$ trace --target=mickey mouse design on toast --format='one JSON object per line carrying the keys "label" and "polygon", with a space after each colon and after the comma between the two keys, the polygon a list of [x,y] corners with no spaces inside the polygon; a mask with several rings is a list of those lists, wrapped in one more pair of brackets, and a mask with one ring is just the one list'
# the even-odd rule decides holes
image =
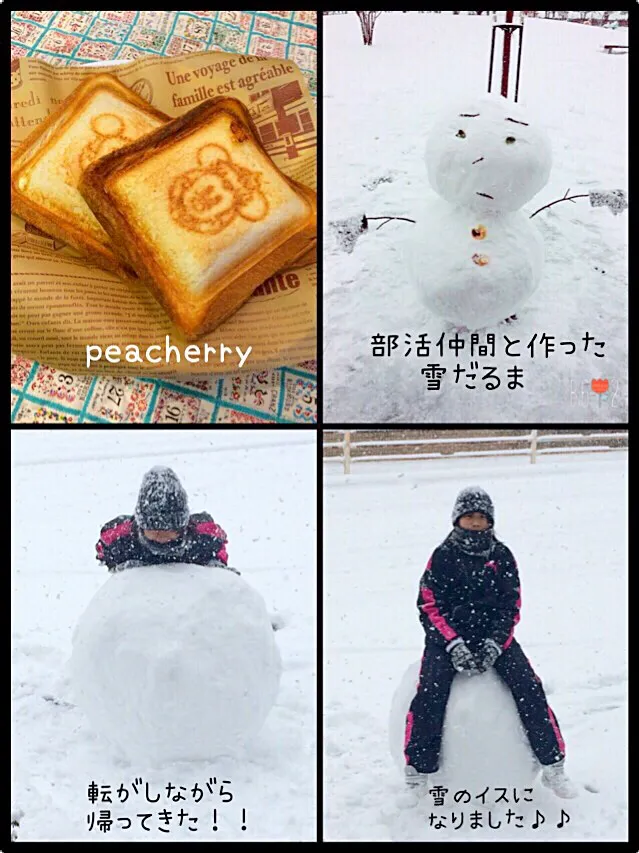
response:
{"label": "mickey mouse design on toast", "polygon": [[171,216],[177,224],[196,233],[213,235],[221,232],[233,222],[238,216],[253,223],[266,218],[269,207],[268,201],[261,187],[261,175],[233,162],[229,153],[223,146],[211,143],[200,148],[196,154],[198,166],[178,176],[169,187],[169,203]]}
{"label": "mickey mouse design on toast", "polygon": [[65,160],[65,164],[67,171],[67,182],[70,186],[77,187],[81,173],[96,160],[134,141],[127,133],[126,124],[120,116],[112,113],[102,113],[91,118],[90,127],[94,137],[86,143],[78,155],[74,145],[69,146]]}
{"label": "mickey mouse design on toast", "polygon": [[125,122],[119,115],[108,113],[103,113],[91,119],[91,129],[96,134],[96,138],[87,144],[80,155],[80,165],[84,170],[97,159],[117,150],[121,147],[134,141],[131,137],[127,136]]}

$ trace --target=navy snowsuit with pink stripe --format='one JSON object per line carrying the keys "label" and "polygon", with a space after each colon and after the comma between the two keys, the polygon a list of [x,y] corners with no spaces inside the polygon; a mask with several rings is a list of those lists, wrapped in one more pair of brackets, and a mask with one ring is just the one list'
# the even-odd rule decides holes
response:
{"label": "navy snowsuit with pink stripe", "polygon": [[118,516],[103,526],[96,547],[96,558],[112,572],[128,567],[139,565],[152,565],[166,563],[190,563],[202,565],[218,565],[227,567],[228,558],[226,549],[227,537],[223,529],[217,525],[209,514],[204,512],[190,515],[179,549],[174,554],[168,548],[165,554],[160,553],[160,549],[150,550],[140,533],[139,527],[134,517],[127,515]]}
{"label": "navy snowsuit with pink stripe", "polygon": [[542,684],[514,636],[514,629],[519,620],[521,602],[519,573],[515,559],[508,547],[495,539],[489,555],[469,554],[458,547],[453,536],[449,536],[433,553],[421,578],[418,600],[420,619],[426,633],[426,643],[421,665],[419,684],[407,717],[405,744],[405,761],[422,773],[435,773],[438,769],[444,716],[453,678],[457,675],[445,646],[457,637],[461,636],[472,653],[478,656],[484,639],[493,638],[503,649],[493,667],[511,691],[534,753],[542,766],[552,764],[564,758],[565,747],[557,721],[547,701]]}

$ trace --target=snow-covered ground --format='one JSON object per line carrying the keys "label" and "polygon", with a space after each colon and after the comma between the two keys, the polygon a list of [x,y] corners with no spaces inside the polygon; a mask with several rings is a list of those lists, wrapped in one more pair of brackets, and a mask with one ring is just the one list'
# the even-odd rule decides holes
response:
{"label": "snow-covered ground", "polygon": [[[492,20],[485,16],[383,13],[376,24],[373,47],[363,47],[358,20],[353,13],[325,17],[324,52],[324,216],[325,420],[336,422],[507,422],[516,418],[544,422],[625,422],[627,418],[627,212],[614,216],[606,207],[591,207],[587,198],[558,204],[534,217],[545,241],[546,259],[542,283],[513,324],[496,326],[496,357],[481,359],[475,391],[455,382],[455,364],[470,371],[469,334],[461,333],[467,347],[458,357],[432,349],[430,357],[404,356],[404,336],[426,333],[434,345],[448,326],[428,311],[413,288],[406,262],[415,226],[407,222],[370,223],[370,230],[358,238],[352,253],[346,252],[332,224],[356,215],[417,217],[422,203],[435,195],[427,182],[424,154],[426,137],[440,109],[461,97],[486,91]],[[602,44],[627,44],[628,29],[610,30],[551,20],[526,19],[522,53],[520,101],[545,127],[552,142],[554,163],[548,184],[523,209],[530,213],[558,198],[598,190],[627,189],[628,56],[602,53]],[[371,338],[377,334],[399,336],[399,347],[392,358],[372,357]],[[448,368],[439,390],[428,390],[421,370],[428,361]],[[543,334],[554,335],[555,350],[546,359],[539,350],[533,360],[526,345]],[[496,366],[502,386],[489,392],[481,382],[484,366]],[[506,370],[516,364],[523,369],[523,389],[508,390]],[[521,357],[506,356],[504,335],[520,342]],[[591,390],[592,379],[608,378],[610,391],[603,397]],[[603,351],[581,340],[588,333],[604,343],[604,359],[593,355]]]}
{"label": "snow-covered ground", "polygon": [[[14,463],[12,517],[13,727],[13,809],[19,816],[18,840],[219,840],[252,840],[313,841],[316,836],[316,531],[316,436],[287,431],[204,433],[197,431],[148,432],[77,430],[72,433],[50,430],[12,433]],[[71,648],[71,632],[94,593],[109,579],[106,569],[96,564],[94,547],[102,524],[117,515],[132,512],[143,473],[155,464],[173,466],[188,492],[192,512],[208,510],[229,535],[229,561],[262,596],[283,627],[276,635],[284,667],[279,697],[249,758],[194,764],[181,763],[160,771],[116,762],[106,744],[92,732],[82,713],[72,705],[66,664]],[[89,829],[88,816],[109,809],[114,822],[110,832]],[[112,804],[88,801],[89,783],[112,787]],[[205,796],[187,794],[185,803],[167,796],[167,784],[193,789],[197,782]],[[198,816],[197,833],[185,816],[182,828],[177,826],[180,807],[191,817]],[[157,817],[164,808],[174,814],[169,825]],[[120,783],[129,790],[127,803],[115,793]],[[151,800],[161,792],[159,803],[147,803],[145,786],[148,781]],[[144,780],[137,798],[131,787],[136,779]],[[129,816],[134,821],[128,830],[117,818]],[[143,828],[136,814],[153,814]],[[218,831],[213,833],[213,808],[216,812]],[[210,793],[205,784],[213,777],[216,781]]]}
{"label": "snow-covered ground", "polygon": [[[515,457],[361,463],[346,477],[337,464],[324,465],[324,822],[326,840],[594,840],[619,841],[627,839],[627,453],[621,452],[540,458],[536,466]],[[389,718],[393,695],[408,666],[420,658],[424,641],[416,607],[418,582],[429,555],[450,530],[450,511],[460,487],[482,484],[494,500],[497,534],[512,550],[519,563],[523,606],[516,636],[543,681],[566,741],[568,774],[582,787],[578,800],[559,800],[544,788],[535,788],[533,805],[513,807],[526,818],[521,827],[484,830],[468,828],[470,806],[456,808],[467,813],[464,828],[435,830],[428,824],[428,814],[442,812],[427,800],[416,809],[401,809],[397,801],[404,787],[389,749]],[[546,822],[536,830],[531,829],[536,807],[543,813]],[[571,820],[561,829],[557,828],[562,806]]]}

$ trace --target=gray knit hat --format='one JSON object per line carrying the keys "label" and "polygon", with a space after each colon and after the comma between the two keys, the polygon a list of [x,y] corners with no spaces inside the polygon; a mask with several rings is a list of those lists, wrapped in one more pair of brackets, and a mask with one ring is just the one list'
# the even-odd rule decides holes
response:
{"label": "gray knit hat", "polygon": [[479,512],[483,513],[494,527],[494,507],[490,497],[485,490],[478,486],[465,487],[460,491],[456,499],[452,514],[452,524],[456,525],[460,517],[468,513]]}
{"label": "gray knit hat", "polygon": [[190,517],[187,494],[174,471],[168,467],[158,466],[151,469],[144,475],[139,494],[135,512],[135,519],[140,529],[167,530],[183,530],[187,525]]}

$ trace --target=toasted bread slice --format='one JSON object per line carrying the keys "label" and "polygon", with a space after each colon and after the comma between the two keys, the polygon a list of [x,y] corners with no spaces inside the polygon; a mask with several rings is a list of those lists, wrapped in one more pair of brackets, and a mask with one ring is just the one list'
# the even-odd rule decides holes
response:
{"label": "toasted bread slice", "polygon": [[28,136],[16,151],[12,159],[11,174],[12,211],[49,234],[66,242],[101,266],[123,274],[132,274],[113,251],[109,238],[87,205],[77,188],[81,173],[90,163],[156,129],[169,121],[170,117],[151,106],[114,76],[102,73],[91,77],[80,84],[69,97]]}
{"label": "toasted bread slice", "polygon": [[240,307],[256,287],[276,271],[308,255],[316,240],[317,218],[316,193],[284,175],[266,153],[247,108],[236,99],[213,98],[134,143],[99,160],[83,173],[79,189],[123,258],[151,288],[174,322],[190,339],[210,331]]}

